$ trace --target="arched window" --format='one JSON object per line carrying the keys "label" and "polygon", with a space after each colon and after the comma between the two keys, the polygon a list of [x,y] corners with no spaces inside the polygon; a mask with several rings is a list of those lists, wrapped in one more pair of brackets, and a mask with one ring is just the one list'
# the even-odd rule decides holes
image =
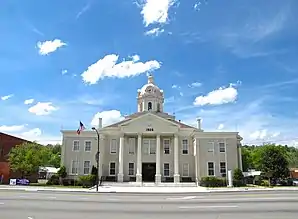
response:
{"label": "arched window", "polygon": [[160,112],[160,103],[157,103],[157,112]]}
{"label": "arched window", "polygon": [[148,102],[148,110],[152,110],[152,103],[150,102]]}

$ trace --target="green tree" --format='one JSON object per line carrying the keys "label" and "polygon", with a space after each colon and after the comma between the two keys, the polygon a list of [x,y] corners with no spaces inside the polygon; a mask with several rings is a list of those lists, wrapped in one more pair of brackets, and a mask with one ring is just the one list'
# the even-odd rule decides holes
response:
{"label": "green tree", "polygon": [[13,148],[12,149],[9,154],[9,158],[10,166],[13,171],[20,172],[22,176],[23,177],[28,174],[36,173],[41,165],[42,167],[46,158],[45,159],[45,155],[43,151],[43,146],[39,145],[35,142],[31,143],[30,142],[26,142]]}
{"label": "green tree", "polygon": [[286,148],[282,146],[270,145],[265,145],[261,147],[260,147],[255,151],[254,152],[254,156],[256,164],[257,169],[258,169],[267,175],[268,178],[284,178],[289,176],[289,171],[288,166],[289,164],[287,159]]}

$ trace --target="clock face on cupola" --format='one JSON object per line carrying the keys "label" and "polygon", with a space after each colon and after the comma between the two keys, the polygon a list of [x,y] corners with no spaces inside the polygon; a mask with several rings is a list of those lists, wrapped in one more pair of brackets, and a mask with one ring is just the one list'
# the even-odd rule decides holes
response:
{"label": "clock face on cupola", "polygon": [[142,88],[138,90],[137,105],[138,103],[138,112],[152,111],[155,112],[163,112],[164,95],[162,90],[154,83],[154,79],[152,75],[149,75],[147,84],[145,84]]}

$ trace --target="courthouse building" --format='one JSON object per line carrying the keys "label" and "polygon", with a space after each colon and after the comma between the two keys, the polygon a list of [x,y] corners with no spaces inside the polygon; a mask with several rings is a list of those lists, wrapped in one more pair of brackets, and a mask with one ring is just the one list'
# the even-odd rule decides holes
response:
{"label": "courthouse building", "polygon": [[[237,132],[206,132],[202,130],[200,119],[197,119],[197,127],[193,127],[185,124],[178,120],[174,116],[164,112],[164,92],[154,82],[154,77],[150,75],[147,82],[137,93],[137,112],[128,116],[122,121],[103,127],[102,126],[102,120],[100,117],[97,129],[100,135],[99,175],[104,177],[108,181],[128,182],[128,181],[161,183],[162,182],[198,182],[202,176],[212,176],[225,177],[228,170],[234,170],[236,167],[242,169],[241,151],[240,142],[242,139]],[[76,130],[62,130],[63,137],[62,148],[62,163],[66,168],[69,176],[74,178],[83,175],[90,174],[92,166],[96,166],[96,161],[95,157],[97,150],[97,135],[95,131],[90,129],[82,131],[79,136]]]}

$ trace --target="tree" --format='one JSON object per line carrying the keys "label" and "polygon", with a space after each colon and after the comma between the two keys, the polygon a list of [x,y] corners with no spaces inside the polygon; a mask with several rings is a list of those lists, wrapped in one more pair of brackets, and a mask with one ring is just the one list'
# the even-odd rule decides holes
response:
{"label": "tree", "polygon": [[288,177],[289,175],[289,171],[288,166],[289,164],[287,159],[286,150],[283,146],[269,145],[265,145],[263,146],[258,148],[258,149],[255,153],[255,160],[257,168],[264,173],[267,174],[269,179],[271,178],[271,177],[275,179]]}
{"label": "tree", "polygon": [[237,168],[234,170],[233,179],[236,180],[240,181],[244,179],[244,176],[242,171],[240,170],[242,169]]}
{"label": "tree", "polygon": [[9,157],[10,167],[13,171],[20,172],[23,178],[25,175],[34,173],[38,172],[40,166],[43,166],[45,157],[42,146],[35,143],[26,142],[13,148],[12,149],[9,154]]}

